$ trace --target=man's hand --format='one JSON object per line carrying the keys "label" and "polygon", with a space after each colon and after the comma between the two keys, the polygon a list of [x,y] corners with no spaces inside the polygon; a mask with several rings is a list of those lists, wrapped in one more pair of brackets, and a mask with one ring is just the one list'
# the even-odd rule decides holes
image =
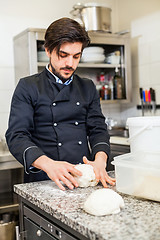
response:
{"label": "man's hand", "polygon": [[115,181],[117,181],[115,179],[110,177],[107,173],[106,171],[107,155],[103,152],[98,152],[95,157],[95,160],[93,161],[89,161],[84,155],[83,160],[83,162],[86,164],[88,164],[92,165],[95,173],[96,178],[98,182],[101,181],[102,185],[106,188],[108,187],[107,184],[108,183],[112,185],[115,185]]}
{"label": "man's hand", "polygon": [[46,172],[49,178],[54,181],[61,190],[65,190],[65,188],[60,181],[62,181],[69,189],[73,189],[75,187],[73,186],[78,187],[78,184],[75,179],[72,175],[77,175],[81,176],[83,174],[75,168],[73,167],[76,166],[67,162],[59,161],[55,161],[51,159],[44,155],[34,161],[33,166],[43,170],[45,172]]}

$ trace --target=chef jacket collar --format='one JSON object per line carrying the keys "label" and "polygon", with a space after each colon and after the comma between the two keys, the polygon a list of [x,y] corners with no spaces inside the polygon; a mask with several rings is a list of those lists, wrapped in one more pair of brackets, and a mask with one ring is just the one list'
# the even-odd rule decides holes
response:
{"label": "chef jacket collar", "polygon": [[73,78],[73,74],[66,82],[63,83],[61,79],[60,79],[54,74],[49,70],[49,64],[47,64],[46,67],[47,70],[53,75],[56,80],[56,83],[65,84],[63,85],[68,85],[72,82]]}

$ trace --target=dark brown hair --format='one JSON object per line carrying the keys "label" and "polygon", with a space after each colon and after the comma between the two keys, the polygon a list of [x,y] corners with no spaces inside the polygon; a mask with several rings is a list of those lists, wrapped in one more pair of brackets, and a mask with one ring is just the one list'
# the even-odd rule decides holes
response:
{"label": "dark brown hair", "polygon": [[90,41],[90,39],[87,32],[86,31],[78,22],[72,19],[68,18],[62,18],[58,20],[57,20],[50,24],[50,25],[47,29],[45,35],[45,40],[44,47],[51,53],[55,47],[58,55],[59,55],[59,51],[62,44],[68,42],[74,43],[75,42],[81,42],[82,44],[82,50],[87,46],[89,45]]}

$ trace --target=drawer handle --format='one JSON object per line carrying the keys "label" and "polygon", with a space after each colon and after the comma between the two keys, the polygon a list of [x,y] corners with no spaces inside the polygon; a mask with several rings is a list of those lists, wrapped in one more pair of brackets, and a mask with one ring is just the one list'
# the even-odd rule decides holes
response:
{"label": "drawer handle", "polygon": [[42,235],[42,231],[40,230],[37,231],[37,236],[41,237],[40,236]]}

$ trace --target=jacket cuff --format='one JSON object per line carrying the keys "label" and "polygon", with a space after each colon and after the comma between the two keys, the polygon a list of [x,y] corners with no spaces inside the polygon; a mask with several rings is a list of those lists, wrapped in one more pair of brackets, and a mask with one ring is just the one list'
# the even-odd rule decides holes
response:
{"label": "jacket cuff", "polygon": [[108,157],[109,160],[110,152],[110,145],[109,144],[104,142],[100,142],[100,143],[95,144],[92,149],[92,160],[96,159],[95,158],[96,153],[101,151],[106,153]]}
{"label": "jacket cuff", "polygon": [[[36,146],[31,146],[27,148],[26,148],[23,154],[24,168],[26,174],[29,174],[31,170],[31,172],[38,172],[36,171],[39,169],[35,168],[34,167],[34,171],[33,171],[32,166],[31,166],[34,161],[38,158],[43,155],[45,155],[45,154],[41,149]],[[40,169],[39,171],[41,171]]]}

